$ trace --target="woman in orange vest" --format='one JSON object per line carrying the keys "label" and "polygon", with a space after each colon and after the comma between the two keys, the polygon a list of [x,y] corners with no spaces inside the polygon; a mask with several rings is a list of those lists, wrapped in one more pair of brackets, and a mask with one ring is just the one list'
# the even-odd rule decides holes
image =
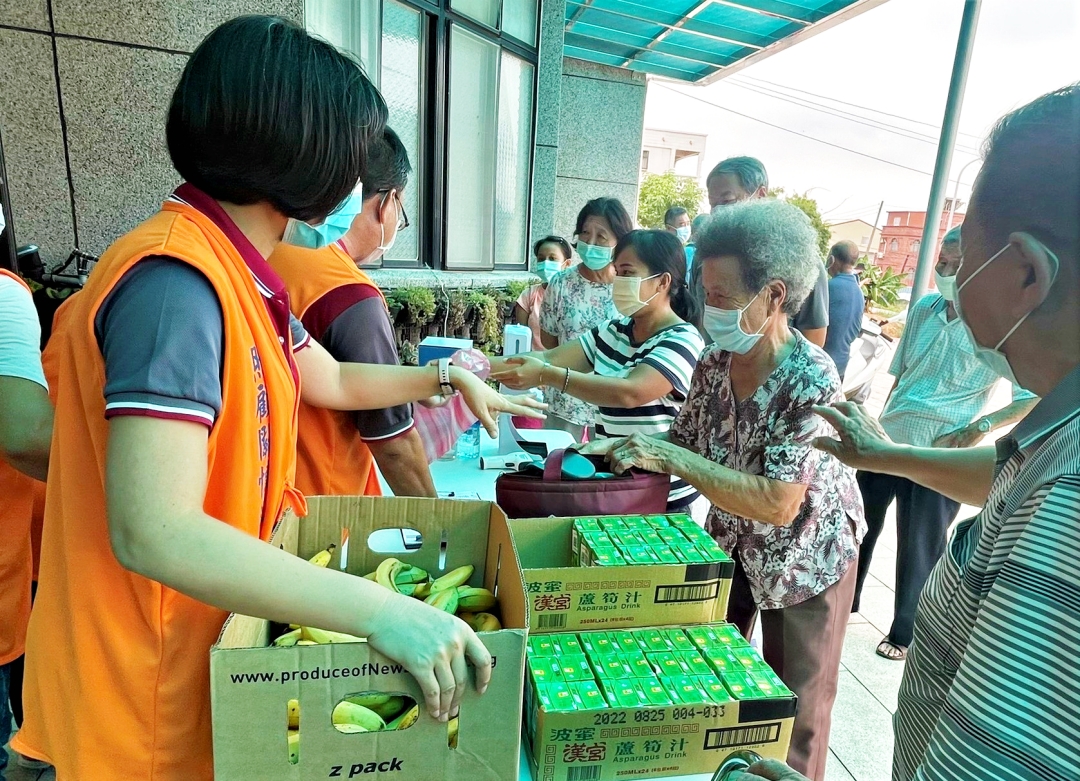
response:
{"label": "woman in orange vest", "polygon": [[415,675],[433,716],[444,721],[455,713],[472,662],[481,692],[490,679],[491,655],[462,621],[358,577],[312,565],[264,543],[285,506],[303,511],[303,498],[293,487],[298,397],[316,405],[342,409],[378,407],[459,391],[488,427],[499,412],[539,414],[512,404],[469,374],[443,366],[419,368],[338,364],[291,318],[284,286],[265,261],[282,239],[335,238],[331,214],[358,186],[369,144],[384,128],[387,107],[355,62],[293,23],[276,17],[244,16],[222,24],[191,55],[172,98],[166,128],[169,153],[184,183],[155,215],[111,245],[83,289],[61,308],[47,352],[57,367],[56,415],[45,510],[40,584],[28,634],[23,726],[12,742],[17,751],[55,765],[58,780],[208,781],[213,778],[208,653],[229,611],[367,636],[370,644]]}
{"label": "woman in orange vest", "polygon": [[[35,488],[47,473],[53,414],[40,357],[41,330],[29,287],[14,274],[0,267],[0,535],[3,541],[0,545],[0,747],[5,745],[10,737],[12,714],[9,709],[9,692],[13,663],[22,656],[30,611],[33,562],[31,525]],[[7,763],[7,753],[0,748],[0,781]],[[0,209],[0,234],[3,216]]]}
{"label": "woman in orange vest", "polygon": [[[317,250],[281,243],[268,261],[287,286],[293,312],[314,340],[318,341],[339,361],[398,365],[395,335],[381,290],[357,265],[374,263],[397,241],[399,232],[409,226],[401,199],[411,170],[407,152],[397,133],[386,127],[382,137],[371,144],[363,181],[362,211],[354,217],[347,233],[337,242]],[[300,403],[296,486],[306,495],[380,495],[379,471],[396,496],[437,496],[420,436],[414,427],[410,404],[348,414]]]}

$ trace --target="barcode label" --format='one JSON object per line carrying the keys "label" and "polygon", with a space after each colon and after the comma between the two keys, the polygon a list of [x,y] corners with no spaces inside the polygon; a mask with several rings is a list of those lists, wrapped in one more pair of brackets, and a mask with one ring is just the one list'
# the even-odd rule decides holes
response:
{"label": "barcode label", "polygon": [[656,604],[669,603],[703,602],[717,599],[719,592],[719,580],[703,583],[656,586],[655,600]]}
{"label": "barcode label", "polygon": [[566,781],[600,781],[602,766],[598,765],[596,766],[590,766],[568,767],[567,772]]}
{"label": "barcode label", "polygon": [[704,746],[705,750],[725,749],[740,746],[776,742],[780,738],[781,722],[772,723],[749,726],[707,730]]}
{"label": "barcode label", "polygon": [[564,628],[567,623],[567,613],[546,613],[537,615],[537,625],[539,629],[558,628]]}

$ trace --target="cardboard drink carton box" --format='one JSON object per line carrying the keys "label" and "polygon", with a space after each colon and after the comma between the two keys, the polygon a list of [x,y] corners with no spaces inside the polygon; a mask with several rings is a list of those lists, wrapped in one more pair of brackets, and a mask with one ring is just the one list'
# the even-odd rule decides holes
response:
{"label": "cardboard drink carton box", "polygon": [[[506,519],[494,503],[406,498],[318,497],[309,499],[309,515],[302,520],[287,512],[270,542],[306,559],[332,542],[338,545],[329,566],[359,577],[374,570],[389,555],[427,570],[434,577],[469,563],[476,569],[468,584],[495,590],[504,630],[479,634],[495,661],[489,690],[480,697],[471,682],[461,702],[456,749],[449,746],[448,726],[429,717],[417,681],[400,666],[364,643],[279,647],[270,646],[272,635],[281,629],[264,620],[240,615],[230,616],[210,654],[215,777],[229,781],[312,781],[330,778],[393,778],[397,781],[503,781],[517,779],[528,607]],[[337,731],[330,716],[345,697],[369,692],[398,694],[420,703],[420,717],[408,729],[351,734]],[[414,529],[423,537],[419,550],[377,552],[368,547],[371,534],[385,530]],[[287,709],[291,699],[299,703],[299,749],[295,764],[290,761]]]}
{"label": "cardboard drink carton box", "polygon": [[[572,534],[575,519],[569,518],[516,519],[508,523],[525,580],[530,616],[530,632],[535,634],[592,629],[621,629],[652,626],[711,623],[724,620],[734,565],[730,559],[723,562],[621,564],[616,566],[576,567],[572,565]],[[607,531],[626,531],[623,518],[600,517],[594,520]]]}
{"label": "cardboard drink carton box", "polygon": [[[644,678],[609,677],[605,665],[595,666],[597,694],[587,682],[565,684],[575,697],[562,696],[564,704],[557,702],[551,686],[533,678],[526,682],[527,697],[525,722],[526,752],[536,781],[615,781],[622,778],[652,778],[712,773],[732,752],[750,748],[766,758],[786,759],[797,704],[794,696],[762,661],[748,671],[732,654],[733,670],[723,675],[713,674],[704,658],[709,654],[732,653],[715,635],[727,631],[728,624],[687,627],[684,636],[690,643],[689,630],[709,641],[693,650],[671,650],[688,645],[678,638],[680,628],[635,631],[635,642],[653,647],[666,643],[670,650],[634,651],[656,661],[662,672]],[[624,632],[579,632],[580,646],[587,648],[620,646],[624,657],[631,652],[623,642]],[[687,667],[704,673],[686,673]],[[687,663],[692,654],[699,662]]]}

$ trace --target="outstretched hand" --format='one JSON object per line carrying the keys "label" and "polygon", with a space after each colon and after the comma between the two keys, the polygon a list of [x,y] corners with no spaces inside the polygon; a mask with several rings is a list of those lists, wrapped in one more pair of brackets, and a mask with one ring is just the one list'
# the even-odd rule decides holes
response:
{"label": "outstretched hand", "polygon": [[498,437],[497,417],[501,412],[516,416],[541,419],[545,418],[543,412],[548,406],[528,396],[519,396],[509,397],[499,393],[470,372],[462,370],[454,378],[454,385],[458,389],[467,405],[491,437]]}
{"label": "outstretched hand", "polygon": [[527,390],[541,385],[541,376],[545,363],[538,358],[528,355],[517,355],[497,361],[492,361],[492,369],[490,377],[514,390]]}
{"label": "outstretched hand", "polygon": [[889,457],[896,446],[884,431],[879,422],[867,413],[862,405],[846,401],[828,406],[814,406],[814,412],[831,424],[840,438],[819,437],[814,440],[815,447],[836,457],[845,464],[854,468],[881,471],[880,467]]}
{"label": "outstretched hand", "polygon": [[791,768],[784,763],[774,759],[759,761],[752,765],[746,770],[734,776],[730,781],[810,781],[806,777]]}

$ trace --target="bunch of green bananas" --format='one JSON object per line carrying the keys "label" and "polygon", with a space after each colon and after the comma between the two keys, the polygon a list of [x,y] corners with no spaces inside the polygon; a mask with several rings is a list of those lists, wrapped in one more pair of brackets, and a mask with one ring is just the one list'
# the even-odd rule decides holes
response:
{"label": "bunch of green bananas", "polygon": [[422,599],[428,604],[446,612],[458,615],[476,631],[495,631],[502,628],[498,618],[490,612],[496,605],[495,595],[489,589],[466,586],[474,571],[472,564],[459,567],[431,581],[429,573],[418,567],[406,564],[395,558],[389,558],[380,563],[376,571],[363,576],[397,593]]}
{"label": "bunch of green bananas", "polygon": [[344,733],[373,732],[408,729],[419,719],[419,707],[409,696],[372,692],[362,694],[351,695],[337,704],[332,713],[332,723],[337,730]]}

